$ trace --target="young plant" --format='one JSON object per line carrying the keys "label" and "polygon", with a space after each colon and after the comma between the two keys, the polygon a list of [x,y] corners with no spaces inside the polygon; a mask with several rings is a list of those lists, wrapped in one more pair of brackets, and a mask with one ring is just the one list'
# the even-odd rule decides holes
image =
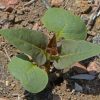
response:
{"label": "young plant", "polygon": [[0,30],[0,34],[5,37],[8,41],[21,51],[22,51],[22,54],[16,55],[18,56],[12,58],[11,62],[8,64],[8,68],[11,73],[16,79],[20,80],[21,83],[25,89],[33,93],[37,93],[43,90],[46,86],[48,82],[48,76],[50,69],[51,66],[53,66],[57,69],[62,69],[70,67],[74,63],[85,59],[96,55],[100,53],[100,46],[89,42],[85,41],[87,34],[86,26],[85,25],[83,21],[77,16],[76,16],[70,12],[60,8],[49,8],[46,12],[42,19],[42,21],[44,25],[48,30],[53,32],[55,33],[52,39],[49,41],[46,35],[45,35],[41,32],[33,30],[25,29],[26,28],[18,29],[2,29]]}

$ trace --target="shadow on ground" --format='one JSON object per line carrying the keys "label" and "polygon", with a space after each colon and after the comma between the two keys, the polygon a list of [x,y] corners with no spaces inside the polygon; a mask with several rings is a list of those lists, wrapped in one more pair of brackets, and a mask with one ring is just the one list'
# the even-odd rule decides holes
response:
{"label": "shadow on ground", "polygon": [[31,93],[27,91],[24,92],[25,98],[27,100],[61,100],[59,96],[58,95],[54,95],[52,92],[52,91],[56,85],[61,85],[59,84],[63,82],[63,76],[62,75],[59,77],[56,76],[56,74],[52,74],[51,76],[50,74],[50,81],[51,79],[53,80],[49,82],[46,88],[46,89],[39,93],[35,94]]}
{"label": "shadow on ground", "polygon": [[[73,68],[71,68],[68,70],[63,74],[62,73],[60,77],[55,76],[57,75],[55,74],[51,75],[50,77],[50,81],[46,89],[39,93],[35,94],[30,93],[27,91],[24,92],[25,98],[27,100],[61,100],[61,97],[60,99],[59,94],[55,96],[52,92],[53,90],[54,88],[55,90],[55,86],[63,87],[64,86],[60,84],[65,84],[64,82],[65,80],[67,84],[66,85],[66,91],[67,89],[71,90],[68,92],[72,92],[72,91],[75,87],[75,83],[78,83],[83,89],[82,94],[90,95],[90,94],[95,96],[96,95],[100,95],[100,79],[96,78],[93,80],[89,81],[83,80],[71,79],[70,77],[76,74],[77,74],[77,70],[76,72]],[[93,58],[89,59],[88,59],[81,62],[80,63],[86,66],[90,63],[89,62],[93,61],[95,59]],[[55,91],[60,91],[58,90],[57,90]],[[61,90],[60,90],[61,92],[63,91]]]}

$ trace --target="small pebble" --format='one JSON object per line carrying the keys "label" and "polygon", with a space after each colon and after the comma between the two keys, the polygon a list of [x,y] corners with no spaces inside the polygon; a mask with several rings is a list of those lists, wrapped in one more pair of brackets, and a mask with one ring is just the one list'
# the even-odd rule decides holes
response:
{"label": "small pebble", "polygon": [[10,84],[12,85],[10,86],[14,88],[16,85],[14,84]]}
{"label": "small pebble", "polygon": [[0,87],[0,91],[4,90],[2,89],[4,88]]}
{"label": "small pebble", "polygon": [[25,27],[29,24],[28,23],[27,21],[23,21],[22,24],[23,27]]}
{"label": "small pebble", "polygon": [[88,0],[89,3],[94,3],[94,0]]}
{"label": "small pebble", "polygon": [[6,81],[5,84],[7,86],[9,86],[9,81]]}
{"label": "small pebble", "polygon": [[77,100],[77,98],[74,98],[74,100]]}
{"label": "small pebble", "polygon": [[30,12],[30,8],[28,7],[26,7],[21,10],[25,13],[26,12]]}
{"label": "small pebble", "polygon": [[71,100],[71,99],[70,95],[67,99],[67,100]]}
{"label": "small pebble", "polygon": [[66,89],[68,93],[69,91],[70,93],[70,89]]}
{"label": "small pebble", "polygon": [[10,15],[9,16],[9,21],[14,21],[15,17],[15,16],[16,15],[12,14]]}
{"label": "small pebble", "polygon": [[17,14],[19,15],[23,15],[24,13],[24,11],[22,10],[17,10]]}
{"label": "small pebble", "polygon": [[73,89],[71,93],[72,94],[70,95],[75,94],[75,89]]}
{"label": "small pebble", "polygon": [[24,19],[22,17],[18,16],[16,17],[15,18],[15,23],[19,23],[23,21]]}

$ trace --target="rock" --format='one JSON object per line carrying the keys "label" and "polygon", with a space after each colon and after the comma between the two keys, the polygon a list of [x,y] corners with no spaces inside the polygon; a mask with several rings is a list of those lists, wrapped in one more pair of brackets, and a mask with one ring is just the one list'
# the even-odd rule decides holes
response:
{"label": "rock", "polygon": [[17,14],[19,15],[23,15],[24,13],[24,11],[22,10],[17,10]]}
{"label": "rock", "polygon": [[33,16],[30,16],[28,19],[28,23],[34,23],[34,19]]}
{"label": "rock", "polygon": [[28,23],[27,21],[23,21],[22,24],[23,27],[25,27],[29,24]]}
{"label": "rock", "polygon": [[14,14],[10,14],[9,17],[9,21],[14,21],[15,19],[15,15]]}
{"label": "rock", "polygon": [[2,25],[6,22],[6,20],[2,20],[1,18],[0,22],[0,26],[2,29]]}
{"label": "rock", "polygon": [[12,5],[16,5],[19,1],[20,0],[1,0],[0,3],[2,3],[2,5],[8,6]]}
{"label": "rock", "polygon": [[89,3],[94,3],[94,0],[88,0]]}
{"label": "rock", "polygon": [[82,92],[83,90],[82,86],[81,86],[77,83],[75,81],[75,91],[78,92]]}
{"label": "rock", "polygon": [[91,75],[95,75],[100,72],[100,65],[95,62],[97,61],[92,61],[94,62],[91,62],[87,68],[87,70]]}
{"label": "rock", "polygon": [[66,89],[67,92],[70,92],[70,89]]}
{"label": "rock", "polygon": [[30,23],[27,27],[28,29],[32,29],[33,27],[32,23],[31,25]]}
{"label": "rock", "polygon": [[100,33],[100,18],[99,16],[96,20],[95,27]]}
{"label": "rock", "polygon": [[13,27],[18,28],[23,28],[22,24],[17,24]]}
{"label": "rock", "polygon": [[9,15],[6,11],[5,13],[1,13],[0,18],[0,25],[4,26],[2,25],[7,24],[8,24],[8,20],[9,22],[8,17]]}
{"label": "rock", "polygon": [[21,16],[16,16],[15,19],[15,23],[19,23],[23,21],[25,19]]}
{"label": "rock", "polygon": [[52,6],[60,6],[62,4],[64,0],[52,0],[51,3]]}
{"label": "rock", "polygon": [[82,13],[85,13],[90,11],[91,10],[91,6],[88,2],[87,0],[76,0],[75,5],[77,5],[78,11]]}
{"label": "rock", "polygon": [[75,90],[74,88],[71,92],[71,96],[73,94],[75,94]]}
{"label": "rock", "polygon": [[11,86],[13,89],[16,85],[17,84],[11,83]]}
{"label": "rock", "polygon": [[3,20],[8,20],[9,13],[8,15],[8,13],[4,13],[0,19]]}
{"label": "rock", "polygon": [[19,0],[4,0],[7,5],[14,5],[18,4]]}
{"label": "rock", "polygon": [[1,8],[5,8],[14,7],[17,3],[18,5],[19,0],[0,0],[0,4]]}
{"label": "rock", "polygon": [[95,76],[94,75],[84,74],[80,74],[76,75],[70,77],[73,79],[80,79],[87,80],[91,80],[95,79]]}
{"label": "rock", "polygon": [[10,27],[10,23],[5,23],[2,27],[2,29],[8,29]]}
{"label": "rock", "polygon": [[68,95],[67,100],[71,100],[71,96],[69,96]]}
{"label": "rock", "polygon": [[30,8],[29,7],[26,7],[22,8],[22,10],[24,13],[29,12],[30,12]]}

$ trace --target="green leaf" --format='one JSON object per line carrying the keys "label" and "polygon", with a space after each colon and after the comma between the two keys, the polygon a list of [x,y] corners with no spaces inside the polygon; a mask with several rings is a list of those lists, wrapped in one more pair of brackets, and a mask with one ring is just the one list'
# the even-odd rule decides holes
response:
{"label": "green leaf", "polygon": [[73,64],[77,62],[78,61],[80,61],[91,57],[96,55],[100,53],[100,46],[95,44],[93,44],[89,42],[87,42],[83,40],[78,41],[74,40],[66,40],[62,42],[61,53],[61,54],[58,59],[58,60],[54,62],[54,66],[58,69],[61,69],[69,67]]}
{"label": "green leaf", "polygon": [[48,82],[48,78],[47,74],[44,70],[39,68],[37,65],[33,64],[30,62],[24,59],[22,59],[18,57],[13,57],[10,63],[8,64],[8,68],[12,75],[19,80],[20,80],[24,88],[29,91],[33,93],[37,93],[43,90],[46,86]]}
{"label": "green leaf", "polygon": [[50,31],[52,31],[56,33],[57,40],[58,39],[62,38],[69,39],[80,40],[84,40],[86,38],[87,32],[86,27],[83,21],[77,16],[76,16],[72,13],[61,8],[49,8],[46,12],[42,19],[42,21],[45,27]]}
{"label": "green leaf", "polygon": [[48,43],[48,39],[47,38],[43,33],[35,31],[36,30],[31,30],[23,28],[21,29],[8,29],[0,30],[0,34],[3,36],[12,44],[17,48],[22,51],[22,52],[27,54],[31,56],[33,59],[35,61],[40,65],[44,64],[46,61],[46,57],[44,51],[41,49],[45,49]]}

